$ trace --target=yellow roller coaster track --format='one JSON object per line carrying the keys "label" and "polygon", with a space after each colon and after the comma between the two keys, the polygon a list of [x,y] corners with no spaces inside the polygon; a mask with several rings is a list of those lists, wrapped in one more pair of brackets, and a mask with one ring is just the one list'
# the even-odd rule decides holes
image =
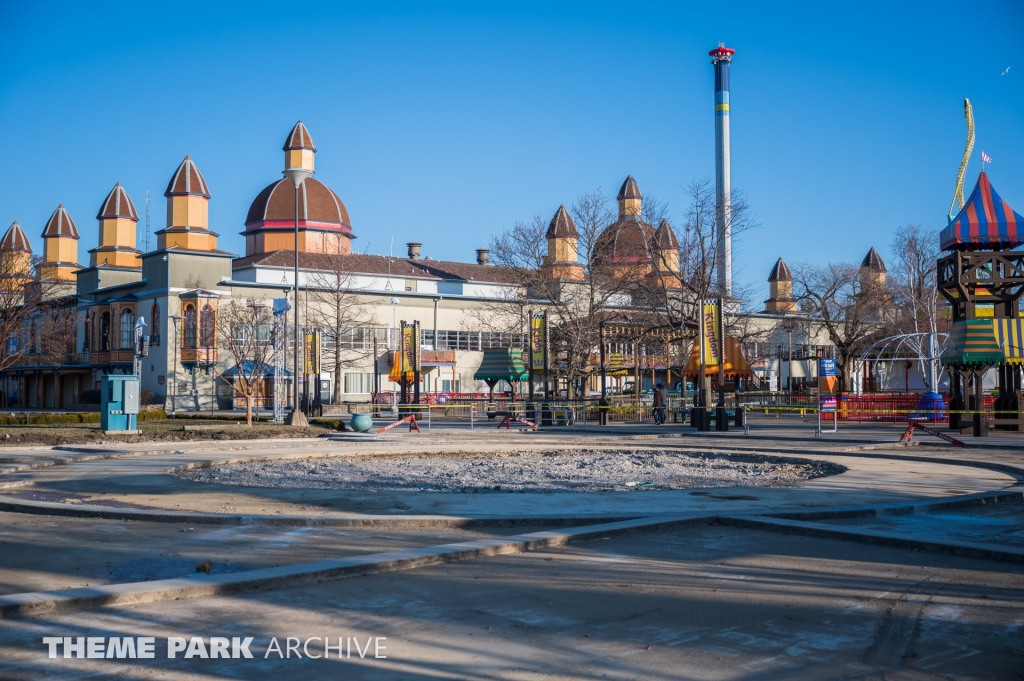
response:
{"label": "yellow roller coaster track", "polygon": [[948,219],[951,223],[955,216],[963,206],[965,202],[963,190],[965,175],[970,156],[972,152],[975,140],[975,130],[972,107],[969,100],[965,98],[964,103],[964,114],[967,124],[967,141],[963,157],[958,171],[957,182],[953,198],[948,213]]}

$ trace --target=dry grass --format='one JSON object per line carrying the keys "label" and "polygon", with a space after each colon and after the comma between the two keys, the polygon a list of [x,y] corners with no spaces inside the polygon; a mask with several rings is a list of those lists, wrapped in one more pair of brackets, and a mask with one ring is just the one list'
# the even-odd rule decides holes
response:
{"label": "dry grass", "polygon": [[[305,428],[297,428],[267,423],[258,423],[249,428],[243,423],[222,420],[168,419],[140,422],[141,435],[117,434],[104,434],[98,424],[26,425],[0,427],[0,446],[55,445],[148,442],[159,441],[233,440],[252,439],[316,437],[331,430],[315,425]],[[204,425],[210,428],[197,431],[184,431],[184,425],[194,426]]]}

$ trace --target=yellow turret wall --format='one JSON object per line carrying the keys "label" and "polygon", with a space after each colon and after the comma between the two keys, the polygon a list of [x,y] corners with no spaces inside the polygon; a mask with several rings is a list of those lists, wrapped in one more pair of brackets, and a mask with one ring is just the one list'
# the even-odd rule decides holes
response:
{"label": "yellow turret wall", "polygon": [[141,260],[136,250],[136,221],[128,218],[106,218],[100,220],[99,231],[100,235],[99,248],[90,251],[90,266],[104,266],[131,268],[141,268]]}
{"label": "yellow turret wall", "polygon": [[619,217],[632,216],[640,216],[641,214],[642,200],[638,198],[626,198],[618,200],[619,212]]}
{"label": "yellow turret wall", "polygon": [[53,237],[44,239],[44,261],[40,266],[40,278],[46,280],[75,281],[75,273],[80,268],[77,263],[78,245],[77,240],[69,237]]}
{"label": "yellow turret wall", "polygon": [[285,151],[285,169],[294,168],[302,168],[311,172],[315,171],[314,162],[314,157],[315,151],[312,149],[293,149]]}
{"label": "yellow turret wall", "polygon": [[208,199],[204,196],[193,194],[169,196],[167,202],[167,228],[157,234],[157,245],[159,250],[174,247],[188,250],[203,251],[217,250],[217,236],[208,229]]}

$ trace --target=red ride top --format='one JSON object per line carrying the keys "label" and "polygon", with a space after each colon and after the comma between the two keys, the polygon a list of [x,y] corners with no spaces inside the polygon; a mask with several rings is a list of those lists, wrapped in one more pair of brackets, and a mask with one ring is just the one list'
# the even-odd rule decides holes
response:
{"label": "red ride top", "polygon": [[721,59],[724,58],[731,58],[735,53],[734,49],[725,47],[723,43],[716,48],[708,52],[709,56]]}

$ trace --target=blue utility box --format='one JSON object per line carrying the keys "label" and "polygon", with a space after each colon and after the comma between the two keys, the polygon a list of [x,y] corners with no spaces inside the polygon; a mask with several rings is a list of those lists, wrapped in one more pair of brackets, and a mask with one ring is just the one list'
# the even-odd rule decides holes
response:
{"label": "blue utility box", "polygon": [[140,382],[138,377],[133,375],[108,375],[103,377],[101,411],[101,427],[104,432],[112,432],[137,431],[137,416],[140,406]]}

